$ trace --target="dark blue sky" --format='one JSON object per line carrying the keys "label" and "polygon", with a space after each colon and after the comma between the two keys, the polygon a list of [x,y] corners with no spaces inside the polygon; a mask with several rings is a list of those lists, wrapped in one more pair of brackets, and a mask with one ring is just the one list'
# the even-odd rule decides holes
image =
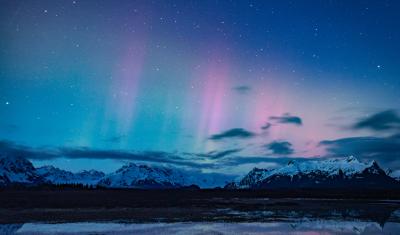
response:
{"label": "dark blue sky", "polygon": [[[399,132],[398,110],[400,106],[400,1],[100,1],[79,1],[2,1],[0,12],[0,139],[5,152],[23,149],[27,155],[34,153],[36,164],[53,164],[73,170],[93,167],[110,172],[126,160],[146,161],[147,155],[150,163],[181,164],[171,161],[171,153],[180,156],[187,166],[209,170],[209,164],[217,165],[214,170],[242,172],[254,166],[272,167],[289,157],[324,157],[353,154],[367,161],[375,158],[387,167],[398,168],[399,141],[396,136]],[[364,137],[373,138],[375,148],[365,149]],[[117,154],[133,152],[142,154],[140,158]],[[390,126],[377,131],[376,122]],[[354,128],[363,120],[369,124],[360,128]],[[153,151],[162,152],[155,160]]]}

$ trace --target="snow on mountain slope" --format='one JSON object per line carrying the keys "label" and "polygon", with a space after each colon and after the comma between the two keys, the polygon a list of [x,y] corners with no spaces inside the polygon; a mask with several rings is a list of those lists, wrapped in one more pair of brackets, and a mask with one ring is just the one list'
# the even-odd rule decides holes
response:
{"label": "snow on mountain slope", "polygon": [[98,185],[103,187],[120,188],[176,188],[184,186],[184,176],[178,172],[174,170],[162,167],[151,167],[144,165],[137,165],[133,163],[129,163],[119,169],[115,172],[108,175],[101,179]]}
{"label": "snow on mountain slope", "polygon": [[74,184],[95,185],[99,182],[101,178],[106,175],[102,172],[93,170],[87,171],[82,171],[77,173],[73,173],[69,171],[67,171],[51,166],[44,166],[36,169],[36,172],[50,182],[54,184]]}
{"label": "snow on mountain slope", "polygon": [[[130,163],[122,167],[115,172],[107,175],[101,172],[93,170],[74,173],[51,166],[46,166],[35,169],[31,162],[21,157],[9,157],[1,156],[0,161],[0,186],[6,186],[15,184],[36,185],[45,183],[62,184],[70,184],[99,185],[103,187],[120,188],[175,188],[186,187],[194,184],[202,188],[209,188],[222,187],[233,180],[234,176],[216,173],[204,173],[200,171],[188,170],[177,168],[149,166]],[[238,183],[229,183],[229,189],[242,188],[287,187],[334,187],[338,186],[382,187],[397,184],[396,180],[400,182],[400,170],[386,174],[375,161],[368,163],[363,163],[352,157],[341,159],[311,160],[302,162],[292,161],[280,168],[270,170],[255,168],[251,171]]]}
{"label": "snow on mountain slope", "polygon": [[50,182],[54,183],[55,184],[65,183],[69,181],[74,177],[73,173],[68,171],[62,170],[58,168],[51,166],[44,166],[36,169],[37,173],[43,177]]}
{"label": "snow on mountain slope", "polygon": [[5,186],[15,184],[37,185],[45,182],[45,179],[38,174],[35,169],[31,162],[22,157],[18,157],[0,156],[0,186]]}
{"label": "snow on mountain slope", "polygon": [[222,187],[228,182],[232,180],[232,176],[228,176],[223,174],[213,173],[203,173],[199,171],[192,171],[175,168],[159,167],[152,167],[144,165],[138,165],[131,163],[124,166],[115,172],[107,175],[103,173],[95,170],[83,171],[75,173],[57,168],[53,166],[44,166],[35,168],[30,161],[24,158],[4,157],[0,157],[0,186],[5,186],[13,184],[19,184],[34,185],[42,183],[59,184],[73,184],[96,185],[98,184],[104,187],[123,188],[178,188],[192,185],[196,185],[202,188],[207,188]]}
{"label": "snow on mountain slope", "polygon": [[344,159],[332,159],[315,161],[315,160],[306,161],[299,163],[294,160],[290,161],[287,165],[281,168],[273,170],[270,174],[276,174],[292,176],[301,173],[306,174],[312,172],[320,171],[323,174],[332,176],[339,174],[339,168],[345,176],[350,176],[356,173],[361,173],[365,169],[372,166],[373,162],[369,164],[362,163],[358,161],[355,157],[351,156]]}
{"label": "snow on mountain slope", "polygon": [[184,187],[192,185],[196,185],[202,188],[208,188],[223,187],[228,182],[232,180],[232,176],[215,173],[204,173],[197,171],[192,171],[175,168],[158,167],[154,166],[141,165],[137,165],[133,163],[129,163],[118,170],[117,171],[106,176],[98,184],[103,187],[120,188],[175,188]]}
{"label": "snow on mountain slope", "polygon": [[248,188],[254,185],[271,175],[271,171],[273,171],[274,170],[265,169],[255,168],[252,170],[239,182],[238,187],[241,188]]}
{"label": "snow on mountain slope", "polygon": [[268,185],[275,184],[276,187],[279,187],[279,182],[283,184],[292,184],[289,182],[296,182],[296,184],[305,184],[309,186],[314,184],[325,183],[333,185],[339,178],[350,179],[354,178],[358,180],[362,179],[361,175],[378,175],[384,177],[388,177],[383,170],[379,167],[375,161],[373,161],[367,164],[358,161],[355,157],[351,156],[347,158],[320,160],[311,160],[302,162],[298,162],[294,160],[290,161],[287,165],[280,168],[269,170],[255,168],[246,175],[238,184],[238,188],[247,188],[260,187],[260,185]]}

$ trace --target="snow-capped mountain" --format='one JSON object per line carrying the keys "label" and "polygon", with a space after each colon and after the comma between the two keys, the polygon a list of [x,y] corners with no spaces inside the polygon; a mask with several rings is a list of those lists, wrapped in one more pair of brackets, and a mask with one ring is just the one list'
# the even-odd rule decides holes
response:
{"label": "snow-capped mountain", "polygon": [[[269,176],[272,170],[267,169],[253,168],[238,184],[237,186],[240,188],[251,188],[252,185],[256,185],[256,184]],[[229,187],[235,187],[235,185],[233,185]]]}
{"label": "snow-capped mountain", "polygon": [[102,172],[94,170],[86,170],[75,173],[57,168],[53,166],[44,166],[35,168],[29,160],[21,157],[0,157],[0,187],[16,184],[34,185],[45,184],[68,184],[99,185],[103,187],[122,188],[174,188],[187,187],[192,185],[196,185],[202,188],[210,188],[221,187],[233,179],[233,176],[215,173],[203,173],[199,171],[192,171],[175,168],[158,167],[143,165],[138,165],[130,163],[122,167],[115,172],[106,175]]}
{"label": "snow-capped mountain", "polygon": [[104,173],[99,171],[93,170],[87,171],[83,171],[76,173],[74,173],[57,168],[53,166],[44,166],[36,169],[36,172],[48,181],[53,184],[77,184],[75,183],[86,185],[96,185],[105,175]]}
{"label": "snow-capped mountain", "polygon": [[183,175],[179,172],[172,169],[161,167],[151,167],[144,165],[137,165],[133,163],[129,163],[119,169],[115,172],[108,175],[99,181],[98,185],[103,187],[118,188],[177,188],[181,187],[185,185],[185,180]]}
{"label": "snow-capped mountain", "polygon": [[233,179],[233,176],[216,173],[204,173],[197,171],[192,171],[175,168],[160,167],[143,165],[137,165],[133,163],[129,163],[115,172],[108,175],[99,182],[99,185],[103,187],[122,188],[174,188],[187,187],[192,185],[196,185],[201,188],[210,188],[221,187]]}
{"label": "snow-capped mountain", "polygon": [[204,173],[196,171],[192,171],[175,168],[159,167],[155,166],[139,165],[133,163],[129,163],[122,167],[115,172],[106,176],[100,181],[98,185],[103,187],[120,188],[174,188],[187,187],[192,185],[196,185],[201,188],[210,188],[221,187],[233,179],[233,176],[215,173]]}
{"label": "snow-capped mountain", "polygon": [[292,160],[285,166],[272,170],[255,168],[238,182],[232,182],[233,176],[215,173],[206,173],[175,168],[140,165],[130,163],[107,175],[96,170],[84,171],[74,173],[51,166],[44,166],[36,169],[29,160],[21,157],[10,157],[2,156],[0,160],[0,187],[10,186],[16,184],[21,185],[34,186],[42,184],[71,184],[98,185],[103,187],[116,188],[178,188],[196,185],[202,188],[213,188],[223,186],[230,189],[287,188],[341,188],[345,187],[378,188],[400,187],[400,171],[388,172],[383,171],[375,161],[368,163],[363,163],[352,157],[339,159],[313,160],[299,162]]}
{"label": "snow-capped mountain", "polygon": [[47,182],[41,175],[37,174],[36,170],[30,161],[26,160],[27,159],[21,157],[17,157],[1,156],[0,159],[0,186],[4,187],[5,186],[16,185],[14,184],[23,185],[38,185]]}
{"label": "snow-capped mountain", "polygon": [[398,185],[395,180],[384,172],[374,160],[368,164],[358,161],[355,157],[351,156],[347,158],[322,160],[311,160],[302,162],[298,162],[294,160],[290,161],[287,165],[280,168],[269,170],[255,168],[246,175],[240,182],[236,184],[236,188],[318,188],[323,187],[327,188],[352,186],[355,187],[382,187]]}

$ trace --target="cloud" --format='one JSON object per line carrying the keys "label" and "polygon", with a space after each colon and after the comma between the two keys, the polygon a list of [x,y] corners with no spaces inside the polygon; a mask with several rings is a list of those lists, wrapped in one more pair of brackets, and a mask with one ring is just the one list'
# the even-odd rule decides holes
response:
{"label": "cloud", "polygon": [[253,164],[270,163],[273,165],[277,166],[281,166],[285,165],[290,161],[295,160],[299,162],[307,161],[312,160],[317,160],[326,159],[322,157],[307,158],[303,157],[284,157],[286,156],[280,157],[256,156],[236,156],[234,157],[230,157],[226,159],[224,159],[223,164],[229,166],[236,166],[244,164]]}
{"label": "cloud", "polygon": [[14,156],[23,157],[33,159],[41,159],[45,160],[52,159],[58,157],[58,151],[54,149],[50,149],[40,150],[26,146],[17,144],[11,141],[3,140],[1,141],[0,142],[0,157],[1,155]]}
{"label": "cloud", "polygon": [[268,122],[262,126],[261,127],[262,130],[268,130],[272,125],[272,124]]}
{"label": "cloud", "polygon": [[232,88],[232,89],[241,94],[246,94],[250,92],[251,91],[251,87],[243,85],[241,86],[237,86]]}
{"label": "cloud", "polygon": [[332,140],[327,140],[321,141],[319,145],[323,147],[327,150],[329,154],[336,156],[340,156],[344,157],[346,156],[353,155],[361,159],[368,160],[376,160],[383,164],[384,166],[394,168],[400,168],[400,135],[394,135],[389,137],[354,137],[344,138]]}
{"label": "cloud", "polygon": [[229,155],[242,151],[242,149],[227,149],[229,150],[219,151],[212,151],[205,154],[196,154],[197,156],[204,157],[211,159],[218,159],[223,158]]}
{"label": "cloud", "polygon": [[293,153],[294,151],[290,142],[286,141],[274,141],[264,146],[269,150],[271,150],[273,154],[284,155],[289,155]]}
{"label": "cloud", "polygon": [[211,140],[219,140],[229,138],[250,138],[255,136],[255,134],[251,132],[241,128],[236,128],[225,131],[219,134],[215,134],[208,138]]}
{"label": "cloud", "polygon": [[66,157],[72,159],[80,159],[84,158],[91,159],[105,159],[126,160],[145,161],[149,162],[162,163],[168,163],[178,165],[188,166],[195,167],[200,166],[189,159],[183,158],[175,154],[161,151],[137,151],[139,152],[131,151],[107,150],[96,150],[88,148],[61,148],[61,156]]}
{"label": "cloud", "polygon": [[378,131],[399,130],[400,128],[400,117],[395,110],[388,110],[376,113],[369,117],[362,119],[361,119],[352,126],[353,129],[369,129],[374,131]]}
{"label": "cloud", "polygon": [[18,128],[20,127],[14,124],[4,124],[6,125],[1,125],[1,128],[0,128],[3,132],[8,133],[13,133],[18,132],[20,128]]}
{"label": "cloud", "polygon": [[109,150],[100,150],[83,147],[69,148],[32,148],[27,146],[15,144],[14,142],[8,141],[0,141],[0,155],[13,156],[18,156],[33,160],[49,160],[58,158],[81,159],[104,159],[123,160],[142,161],[160,164],[161,163],[192,167],[196,168],[203,167],[211,167],[214,165],[210,163],[200,163],[188,158],[184,158],[176,154],[159,151],[131,151]]}
{"label": "cloud", "polygon": [[272,166],[286,164],[288,160],[284,157],[277,158],[269,157],[257,157],[239,156],[235,154],[243,150],[241,149],[231,149],[220,151],[213,151],[205,154],[185,153],[172,153],[160,151],[131,151],[109,150],[101,150],[84,147],[54,148],[34,148],[17,144],[11,141],[0,141],[0,156],[4,155],[11,156],[17,156],[24,157],[31,160],[51,160],[59,158],[76,159],[104,159],[142,162],[146,164],[167,164],[171,167],[179,167],[187,169],[210,172],[224,172],[233,174],[232,169],[236,169],[235,173],[245,174],[248,173],[247,168],[242,168],[242,166],[269,164]]}
{"label": "cloud", "polygon": [[293,116],[288,113],[287,113],[282,116],[272,116],[268,119],[275,121],[279,123],[286,124],[295,124],[293,125],[301,126],[302,124],[302,120],[301,118],[297,116]]}
{"label": "cloud", "polygon": [[123,135],[118,135],[116,136],[115,136],[108,138],[104,140],[106,142],[115,143],[119,143],[127,136]]}
{"label": "cloud", "polygon": [[[286,164],[288,160],[284,158],[254,157],[238,156],[234,153],[239,153],[243,149],[231,149],[220,151],[213,151],[205,154],[185,153],[172,153],[160,151],[133,151],[105,150],[93,149],[84,147],[58,148],[34,148],[23,145],[19,145],[9,141],[0,141],[0,156],[4,155],[11,156],[17,156],[24,157],[31,160],[51,160],[59,158],[76,159],[104,159],[143,162],[149,164],[166,164],[177,167],[183,167],[187,169],[207,170],[215,172],[219,171],[223,172],[228,167],[232,167],[237,168],[240,172],[241,165],[270,163],[274,165]],[[244,174],[248,172],[241,172]]]}

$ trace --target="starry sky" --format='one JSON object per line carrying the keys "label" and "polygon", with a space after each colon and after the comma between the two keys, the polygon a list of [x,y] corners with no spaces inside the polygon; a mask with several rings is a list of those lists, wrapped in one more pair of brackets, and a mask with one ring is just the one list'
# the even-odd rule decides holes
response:
{"label": "starry sky", "polygon": [[36,165],[52,164],[73,171],[93,167],[110,173],[127,161],[135,161],[195,168],[204,171],[243,173],[255,166],[273,167],[293,158],[303,159],[353,155],[365,161],[375,159],[385,167],[400,169],[400,26],[400,1],[390,1],[158,1],[29,1],[1,1],[0,17],[0,150],[4,153],[22,154],[33,160]]}

